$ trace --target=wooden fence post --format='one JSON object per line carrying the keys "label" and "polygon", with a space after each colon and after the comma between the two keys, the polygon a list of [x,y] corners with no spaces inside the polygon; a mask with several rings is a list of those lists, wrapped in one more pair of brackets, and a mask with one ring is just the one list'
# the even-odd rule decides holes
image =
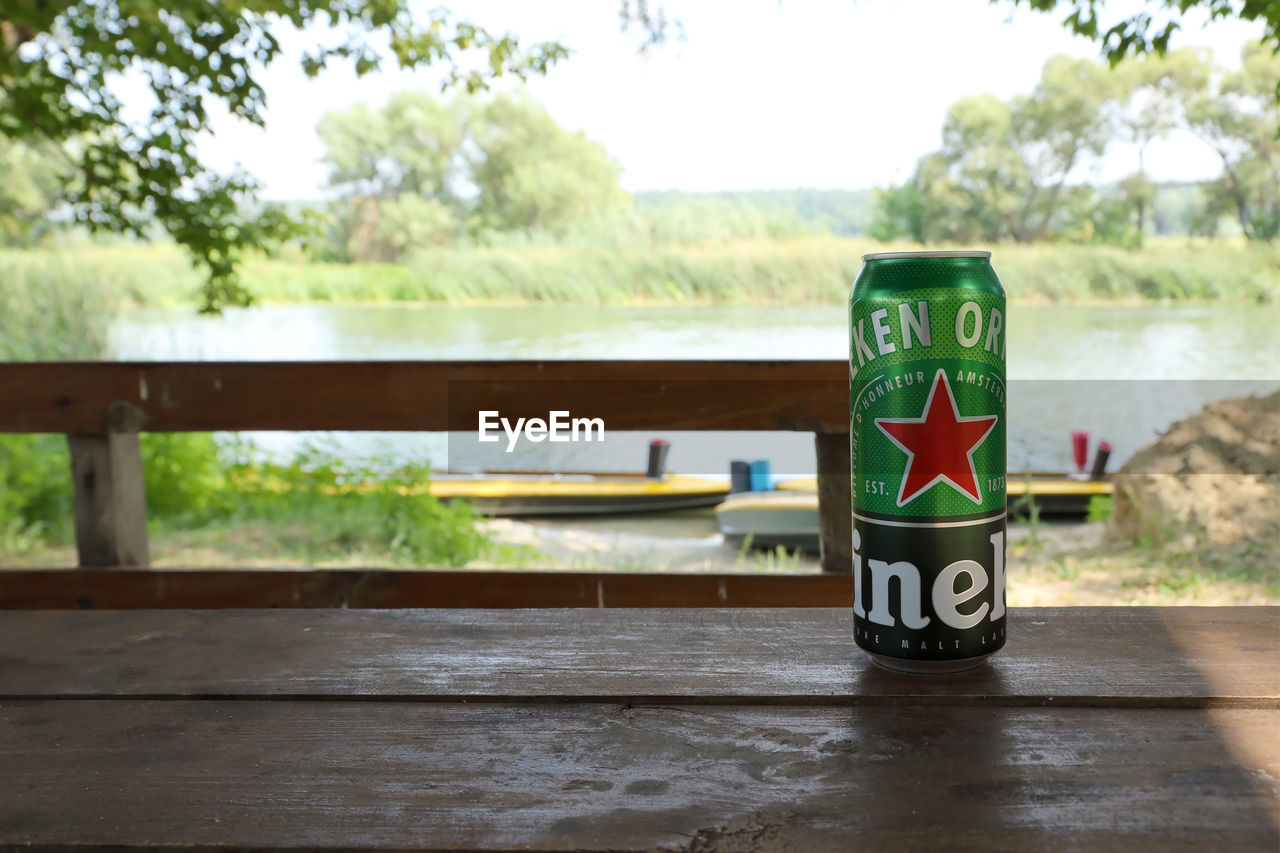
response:
{"label": "wooden fence post", "polygon": [[109,408],[103,434],[67,436],[73,477],[75,526],[78,559],[80,567],[148,567],[149,559],[144,472],[140,448],[139,430],[145,417],[141,410],[127,403],[116,403]]}
{"label": "wooden fence post", "polygon": [[821,563],[823,572],[852,572],[852,527],[849,435],[816,433],[815,440],[817,463],[818,499]]}

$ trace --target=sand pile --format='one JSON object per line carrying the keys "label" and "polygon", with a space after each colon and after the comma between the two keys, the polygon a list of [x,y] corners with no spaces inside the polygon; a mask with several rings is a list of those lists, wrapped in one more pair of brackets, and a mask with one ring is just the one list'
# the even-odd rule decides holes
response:
{"label": "sand pile", "polygon": [[1145,538],[1154,543],[1169,542],[1231,550],[1238,558],[1257,565],[1276,560],[1280,550],[1280,391],[1264,397],[1250,397],[1213,402],[1188,419],[1175,423],[1160,439],[1136,453],[1117,473],[1114,512],[1108,528],[1111,536],[1124,539]]}

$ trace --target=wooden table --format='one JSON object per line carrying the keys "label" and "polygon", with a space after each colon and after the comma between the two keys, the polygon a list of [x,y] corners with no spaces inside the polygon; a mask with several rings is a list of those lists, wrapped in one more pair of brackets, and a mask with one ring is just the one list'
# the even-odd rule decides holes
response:
{"label": "wooden table", "polygon": [[0,613],[0,849],[143,846],[168,850],[228,848],[836,850],[1277,849],[1280,724],[1280,609],[1276,608],[1067,608],[1012,611],[1007,650],[987,667],[951,677],[904,676],[876,669],[852,646],[849,610],[45,611]]}

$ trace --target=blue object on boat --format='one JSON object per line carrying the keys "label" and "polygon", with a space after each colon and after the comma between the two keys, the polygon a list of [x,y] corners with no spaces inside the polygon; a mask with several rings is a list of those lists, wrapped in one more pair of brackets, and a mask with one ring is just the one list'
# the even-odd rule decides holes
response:
{"label": "blue object on boat", "polygon": [[752,492],[761,491],[770,491],[773,487],[770,470],[770,462],[766,459],[752,461],[749,468],[750,474],[750,489]]}

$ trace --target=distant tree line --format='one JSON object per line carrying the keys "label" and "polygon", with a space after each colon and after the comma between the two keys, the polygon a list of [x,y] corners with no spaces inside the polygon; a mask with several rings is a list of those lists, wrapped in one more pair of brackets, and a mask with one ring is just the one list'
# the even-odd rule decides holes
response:
{"label": "distant tree line", "polygon": [[[1004,101],[990,95],[963,98],[952,106],[944,122],[941,148],[920,159],[909,181],[879,190],[869,234],[881,239],[909,239],[919,242],[1071,241],[1139,245],[1150,227],[1157,192],[1146,171],[1145,154],[1151,145],[1181,127],[1211,146],[1223,163],[1220,178],[1202,187],[1187,221],[1188,232],[1214,236],[1224,216],[1232,217],[1250,240],[1275,240],[1280,234],[1280,105],[1273,95],[1280,76],[1280,55],[1257,43],[1244,47],[1241,69],[1230,73],[1214,66],[1201,50],[1186,49],[1125,60],[1111,69],[1095,61],[1059,56],[1049,59],[1033,92]],[[1138,152],[1138,169],[1114,187],[1104,189],[1070,180],[1117,141],[1131,142]]]}
{"label": "distant tree line", "polygon": [[[415,249],[448,244],[498,245],[560,243],[615,247],[711,244],[822,233],[930,243],[1067,241],[1137,246],[1146,233],[1216,235],[1223,220],[1232,220],[1250,240],[1272,240],[1280,233],[1280,103],[1271,97],[1280,57],[1252,44],[1234,73],[1215,68],[1201,52],[1189,49],[1125,60],[1112,70],[1097,61],[1060,57],[1049,59],[1033,92],[1004,101],[990,95],[964,98],[952,106],[943,125],[941,148],[922,157],[908,181],[873,191],[797,189],[707,193],[651,192],[630,196],[620,187],[620,168],[601,145],[560,126],[544,108],[522,95],[459,94],[447,99],[425,91],[397,92],[380,108],[361,104],[327,113],[318,124],[332,202],[306,204],[315,226],[304,239],[313,257],[341,261],[398,261]],[[0,137],[0,244],[32,245],[71,220],[58,209],[68,159],[49,142],[19,143]],[[1146,171],[1147,150],[1177,129],[1189,130],[1212,147],[1223,164],[1220,178],[1204,184],[1154,185]],[[1117,142],[1130,142],[1138,152],[1135,172],[1112,186],[1085,184],[1076,179]]]}

